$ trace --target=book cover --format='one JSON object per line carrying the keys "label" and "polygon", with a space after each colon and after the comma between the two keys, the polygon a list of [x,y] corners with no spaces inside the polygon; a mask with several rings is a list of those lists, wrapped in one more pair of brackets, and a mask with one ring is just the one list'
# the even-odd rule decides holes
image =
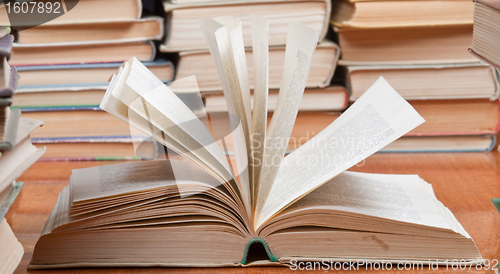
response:
{"label": "book cover", "polygon": [[0,196],[0,200],[0,220],[3,220],[8,211],[16,199],[20,192],[22,188],[23,184],[23,182],[14,182],[10,190],[4,200],[3,201]]}
{"label": "book cover", "polygon": [[8,34],[1,38],[0,39],[0,56],[9,59],[11,54],[14,38],[14,36],[10,34]]}
{"label": "book cover", "polygon": [[[99,89],[104,90],[108,87],[109,81],[105,78],[92,80],[88,77],[73,81],[65,79],[59,80],[55,78],[57,74],[64,74],[73,73],[77,74],[84,73],[89,70],[100,71],[104,72],[110,69],[117,69],[123,63],[119,62],[113,63],[99,63],[77,64],[36,65],[30,66],[22,66],[18,68],[18,72],[31,76],[32,78],[43,77],[44,84],[33,84],[26,79],[29,84],[21,82],[17,87],[16,92],[20,93],[27,92],[65,91],[74,91],[94,89]],[[153,61],[145,61],[144,64],[149,68],[158,72],[160,79],[166,83],[173,81],[175,72],[172,62],[162,59],[158,59]],[[51,80],[54,84],[47,83],[49,77],[54,79]]]}
{"label": "book cover", "polygon": [[5,133],[2,140],[0,142],[0,151],[3,151],[12,150],[16,142],[19,124],[20,119],[21,115],[21,110],[17,109],[10,109],[7,120]]}

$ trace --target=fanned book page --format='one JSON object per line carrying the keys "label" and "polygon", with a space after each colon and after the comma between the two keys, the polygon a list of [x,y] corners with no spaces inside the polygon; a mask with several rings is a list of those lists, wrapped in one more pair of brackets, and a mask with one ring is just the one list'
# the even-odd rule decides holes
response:
{"label": "fanned book page", "polygon": [[264,144],[266,148],[264,152],[261,173],[259,177],[259,188],[257,196],[256,208],[256,212],[260,212],[269,194],[282,160],[284,156],[297,114],[305,87],[311,65],[312,58],[318,41],[318,35],[311,29],[301,24],[292,22],[289,27],[285,57],[284,67],[277,105],[270,123]]}
{"label": "fanned book page", "polygon": [[159,142],[191,160],[209,172],[228,188],[242,206],[249,209],[249,200],[241,194],[241,188],[237,185],[228,162],[223,153],[217,146],[210,133],[194,113],[165,85],[141,63],[136,58],[131,58],[120,69],[117,75],[113,77],[110,87],[106,93],[100,107],[154,138]]}
{"label": "fanned book page", "polygon": [[[232,130],[232,136],[235,147],[235,164],[240,186],[245,195],[245,199],[250,202],[252,174],[253,172],[251,155],[250,132],[251,121],[250,108],[250,94],[244,49],[241,31],[241,23],[238,19],[231,17],[220,17],[212,19],[204,19],[200,24],[204,34],[222,83],[224,93],[229,109],[230,126]],[[249,204],[248,211],[250,215],[251,207]]]}

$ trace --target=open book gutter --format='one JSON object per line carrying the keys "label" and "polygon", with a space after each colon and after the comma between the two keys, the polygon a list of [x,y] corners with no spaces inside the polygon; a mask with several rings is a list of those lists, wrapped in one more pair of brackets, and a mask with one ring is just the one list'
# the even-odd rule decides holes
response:
{"label": "open book gutter", "polygon": [[[195,108],[202,101],[186,104],[140,62],[135,57],[124,63],[113,77],[100,107],[130,125],[132,131],[141,131],[189,161],[163,160],[130,163],[74,170],[70,182],[70,187],[63,190],[37,245],[30,266],[36,268],[94,266],[232,266],[248,264],[247,255],[251,242],[263,243],[270,261],[287,264],[296,259],[316,261],[323,257],[343,260],[366,258],[372,261],[405,259],[415,261],[444,263],[459,256],[467,264],[481,263],[482,258],[472,240],[448,209],[437,200],[431,186],[416,175],[391,175],[348,172],[346,170],[423,123],[424,119],[381,77],[348,109],[330,125],[306,143],[285,157],[286,149],[304,90],[318,38],[313,29],[292,21],[289,26],[284,67],[278,101],[271,122],[267,126],[268,66],[268,23],[264,17],[252,16],[251,25],[255,78],[252,109],[241,22],[231,16],[204,20],[200,24],[220,77],[229,112],[226,126],[209,121],[203,109]],[[224,154],[225,142],[230,139],[235,149],[234,160],[228,160]],[[80,246],[69,244],[61,246],[62,241],[80,242]],[[192,77],[180,81],[189,81],[196,88],[196,79]],[[224,136],[213,138],[225,128]],[[169,245],[156,244],[151,238]],[[105,239],[106,247],[100,242]]]}

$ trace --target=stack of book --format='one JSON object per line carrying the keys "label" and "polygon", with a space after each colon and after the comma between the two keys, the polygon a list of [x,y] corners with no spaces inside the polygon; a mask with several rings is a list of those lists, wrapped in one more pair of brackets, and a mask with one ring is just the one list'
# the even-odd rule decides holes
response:
{"label": "stack of book", "polygon": [[[331,22],[337,32],[342,53],[339,64],[344,70],[347,88],[351,91],[350,101],[356,101],[363,93],[378,77],[383,76],[427,121],[387,148],[386,151],[480,151],[491,150],[495,142],[495,136],[498,131],[500,115],[498,100],[499,91],[498,72],[472,56],[467,51],[472,39],[474,6],[473,2],[458,0],[443,1],[425,0],[393,1],[389,0],[379,1],[334,0]],[[481,52],[482,44],[477,43],[473,49]],[[497,30],[483,25],[484,29]],[[496,38],[488,41],[494,44]]]}
{"label": "stack of book", "polygon": [[[310,125],[320,120],[329,124],[347,107],[348,97],[345,88],[339,85],[332,85],[332,79],[340,53],[337,44],[325,38],[328,30],[331,11],[331,4],[330,0],[298,1],[272,0],[204,1],[173,0],[164,2],[164,7],[167,14],[166,31],[166,38],[159,50],[163,52],[179,52],[179,58],[176,68],[176,81],[193,75],[196,76],[197,86],[204,100],[206,111],[210,113],[216,113],[227,112],[227,107],[222,90],[222,85],[217,73],[216,67],[208,49],[199,21],[205,18],[231,15],[241,20],[243,41],[246,51],[246,61],[248,65],[249,87],[253,90],[254,79],[253,54],[251,47],[251,36],[250,15],[259,15],[264,17],[268,20],[269,46],[269,75],[268,84],[269,90],[268,111],[273,112],[276,105],[284,65],[288,26],[291,21],[299,22],[315,30],[319,37],[318,45],[313,57],[310,71],[292,139],[296,140],[300,139]],[[177,93],[194,91],[183,85],[177,85],[171,89]]]}
{"label": "stack of book", "polygon": [[[103,1],[81,0],[68,12],[53,20],[35,27],[19,30],[12,51],[11,63],[17,66],[23,77],[19,80],[18,93],[12,105],[23,110],[24,116],[45,121],[45,127],[33,134],[33,142],[48,147],[47,153],[43,158],[55,160],[90,159],[137,159],[132,142],[142,136],[131,136],[129,127],[98,108],[108,84],[109,78],[122,62],[135,55],[162,81],[167,82],[173,79],[174,71],[172,63],[156,56],[157,41],[164,37],[164,19],[160,16],[150,15],[149,9],[144,9],[141,0],[123,0]],[[143,154],[144,158],[153,158],[156,154],[152,149],[149,154]]]}
{"label": "stack of book", "polygon": [[7,222],[4,217],[10,206],[19,193],[22,186],[22,182],[14,182],[18,177],[44,154],[45,148],[37,148],[31,144],[30,133],[44,123],[37,120],[21,117],[21,110],[10,108],[19,76],[15,67],[10,67],[7,61],[10,55],[14,37],[8,33],[9,28],[0,28],[4,35],[0,40],[0,126],[0,255],[0,273],[12,273],[17,266],[23,254],[23,248],[14,235]]}

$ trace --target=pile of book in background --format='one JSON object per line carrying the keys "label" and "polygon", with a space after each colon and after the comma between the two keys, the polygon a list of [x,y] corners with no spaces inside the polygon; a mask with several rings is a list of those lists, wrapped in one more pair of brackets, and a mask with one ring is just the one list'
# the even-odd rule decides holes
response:
{"label": "pile of book in background", "polygon": [[0,147],[0,255],[0,273],[12,273],[17,266],[24,252],[23,248],[14,235],[7,221],[3,218],[21,190],[22,182],[15,182],[15,180],[44,154],[45,148],[37,148],[33,146],[30,139],[30,135],[32,131],[41,126],[43,122],[33,119],[22,117],[20,109],[10,109],[12,103],[17,83],[19,76],[15,67],[11,67],[7,62],[10,55],[14,37],[9,34],[10,28],[1,26],[0,31]]}
{"label": "pile of book in background", "polygon": [[[213,62],[204,44],[197,20],[210,16],[234,15],[242,20],[244,36],[249,33],[249,14],[259,14],[268,17],[271,49],[269,86],[277,91],[270,90],[269,111],[273,110],[280,81],[280,66],[283,62],[283,57],[278,55],[285,41],[286,25],[289,20],[299,21],[313,27],[322,37],[315,54],[308,83],[288,149],[294,149],[328,126],[348,104],[344,100],[347,90],[349,99],[352,103],[381,76],[385,77],[392,86],[426,119],[425,123],[382,150],[388,152],[480,151],[487,151],[493,148],[499,128],[500,113],[498,101],[499,89],[499,75],[496,71],[466,52],[471,43],[474,3],[460,0],[442,1],[431,0],[399,1],[358,1],[354,0],[310,1],[239,1],[230,3],[223,1],[195,1],[173,0],[164,2],[168,20],[166,38],[160,50],[166,52],[179,52],[180,56],[177,66],[176,79],[196,75],[199,87],[205,99],[206,110],[210,113],[227,111]],[[332,83],[332,76],[338,50],[328,52],[324,47],[336,48],[335,44],[324,39],[327,28],[323,21],[330,21],[335,34],[326,36],[339,43],[342,55]],[[251,51],[248,51],[247,62],[252,63]],[[340,82],[343,86],[331,85]]]}
{"label": "pile of book in background", "polygon": [[[13,106],[22,110],[24,116],[45,121],[45,126],[33,134],[33,142],[38,145],[47,147],[47,152],[43,157],[47,160],[137,159],[132,142],[145,136],[131,136],[129,126],[98,108],[108,84],[109,77],[118,70],[123,61],[135,56],[140,60],[161,79],[166,82],[171,81],[174,73],[171,62],[156,57],[156,45],[164,34],[164,18],[152,15],[157,8],[154,1],[128,0],[95,1],[90,0],[81,0],[65,14],[44,24],[17,32],[12,52],[11,63],[17,66],[19,71],[24,76],[19,80],[18,95],[14,100]],[[144,158],[155,158],[156,152],[155,143],[151,143],[151,148],[144,154]]]}
{"label": "pile of book in background", "polygon": [[[124,0],[100,1],[82,0],[66,14],[46,24],[19,32],[13,51],[12,61],[24,75],[19,84],[19,94],[14,102],[27,116],[45,121],[45,127],[34,135],[34,143],[47,146],[46,160],[138,159],[131,142],[144,139],[144,135],[132,136],[129,126],[97,108],[108,84],[108,77],[117,70],[122,62],[133,56],[144,62],[163,81],[168,82],[195,75],[208,113],[227,112],[220,81],[199,25],[199,19],[229,15],[241,18],[249,68],[250,83],[253,83],[252,56],[250,44],[250,14],[261,15],[268,19],[270,48],[269,111],[273,112],[280,84],[288,22],[298,21],[315,29],[321,37],[312,62],[311,70],[289,146],[290,151],[304,143],[331,123],[379,77],[384,76],[393,87],[408,100],[427,121],[409,134],[390,145],[384,151],[410,152],[433,151],[478,151],[491,150],[498,130],[500,115],[497,98],[499,93],[498,72],[472,56],[467,50],[471,43],[474,3],[461,0],[439,1],[435,0],[375,1],[337,0],[291,1],[262,0],[212,1],[172,0],[163,2],[143,0]],[[145,158],[154,158],[158,148],[152,143]],[[162,56],[168,56],[175,64],[165,60]],[[173,92],[187,92],[181,87]]]}
{"label": "pile of book in background", "polygon": [[[380,1],[334,0],[334,9],[331,20],[339,39],[342,55],[339,64],[345,74],[346,84],[351,93],[350,99],[354,102],[378,77],[383,76],[427,121],[386,149],[392,151],[484,151],[491,150],[495,143],[495,136],[498,132],[500,116],[498,98],[499,93],[498,72],[472,56],[466,49],[472,44],[474,3],[470,1],[453,0],[447,1],[426,0],[394,1],[388,0]],[[496,29],[496,42],[498,46],[498,17],[497,22],[482,27],[486,29]],[[499,51],[495,54],[498,62]]]}

